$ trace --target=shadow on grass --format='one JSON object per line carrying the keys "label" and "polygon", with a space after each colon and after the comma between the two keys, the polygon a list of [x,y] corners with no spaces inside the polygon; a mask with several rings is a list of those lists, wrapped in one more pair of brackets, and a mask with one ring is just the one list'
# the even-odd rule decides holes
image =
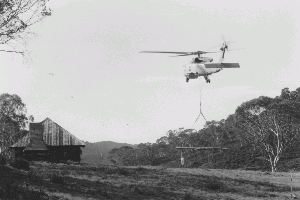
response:
{"label": "shadow on grass", "polygon": [[[276,185],[272,183],[259,181],[254,181],[242,179],[234,179],[226,177],[222,178],[213,176],[197,175],[192,176],[188,174],[182,173],[175,175],[181,179],[181,185],[184,187],[191,187],[205,191],[209,191],[225,193],[231,193],[249,197],[277,197],[273,192],[290,192],[290,187],[288,186],[280,185]],[[300,188],[295,187],[293,191],[300,191]],[[177,184],[179,183],[174,183]]]}
{"label": "shadow on grass", "polygon": [[[290,190],[290,186],[276,185],[272,183],[259,181],[254,181],[242,179],[237,179],[225,178],[222,180],[227,180],[232,181],[236,183],[243,184],[247,184],[251,185],[255,187],[263,187],[265,191],[270,192],[289,192]],[[293,187],[294,191],[300,191],[300,188],[296,188],[298,187],[294,188]]]}
{"label": "shadow on grass", "polygon": [[150,198],[168,199],[168,197],[172,196],[176,196],[181,197],[174,193],[169,191],[166,191],[163,187],[147,185],[137,184],[131,184],[125,181],[120,180],[119,182],[112,183],[112,182],[105,180],[92,181],[84,179],[78,179],[70,177],[65,177],[65,182],[68,190],[60,188],[60,192],[73,194],[75,195],[84,194],[83,196],[86,198],[97,198],[102,199],[100,198],[119,199],[144,199],[145,197]]}
{"label": "shadow on grass", "polygon": [[49,196],[41,189],[38,191],[31,190],[24,185],[24,183],[27,179],[26,175],[16,170],[14,170],[6,166],[0,166],[0,199],[17,199],[30,200],[34,199],[36,200],[49,199]]}

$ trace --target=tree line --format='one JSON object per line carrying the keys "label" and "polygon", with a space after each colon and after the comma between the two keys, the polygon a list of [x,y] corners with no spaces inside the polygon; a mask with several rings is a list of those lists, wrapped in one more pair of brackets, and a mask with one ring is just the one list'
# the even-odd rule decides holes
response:
{"label": "tree line", "polygon": [[[112,163],[119,165],[158,165],[170,162],[180,158],[180,151],[176,149],[177,146],[186,147],[226,147],[230,149],[237,149],[244,146],[252,147],[252,152],[259,152],[260,158],[265,160],[269,163],[271,171],[276,171],[279,160],[287,151],[300,143],[300,87],[290,92],[288,88],[283,88],[280,95],[273,98],[263,96],[243,103],[237,107],[234,114],[229,115],[226,119],[208,121],[201,130],[187,129],[171,130],[166,133],[166,135],[160,138],[154,143],[141,143],[135,148],[128,146],[124,146],[112,149],[109,153],[109,158]],[[0,95],[0,151],[2,155],[9,158],[11,154],[9,147],[20,138],[28,134],[28,123],[34,121],[33,115],[27,115],[26,105],[18,95],[5,93]],[[188,150],[184,153],[189,153]]]}
{"label": "tree line", "polygon": [[207,121],[203,128],[199,131],[192,129],[169,130],[166,135],[160,138],[154,143],[140,143],[136,149],[128,146],[112,149],[109,153],[109,157],[112,163],[120,165],[158,165],[172,161],[180,158],[180,151],[176,149],[177,146],[190,147],[226,147],[230,149],[239,148],[244,146],[248,146],[252,148],[251,152],[259,152],[260,158],[268,162],[272,172],[276,171],[278,162],[287,149],[292,148],[299,143],[300,135],[300,87],[293,91],[291,91],[287,88],[282,89],[281,94],[273,98],[262,96],[243,103],[237,107],[234,114],[229,115],[226,119]]}

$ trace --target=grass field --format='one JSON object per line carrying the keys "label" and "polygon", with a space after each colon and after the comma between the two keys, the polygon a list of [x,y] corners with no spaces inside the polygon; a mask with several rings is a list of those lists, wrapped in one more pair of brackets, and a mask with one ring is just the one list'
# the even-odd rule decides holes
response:
{"label": "grass field", "polygon": [[[293,193],[300,198],[300,176],[296,173],[279,172],[273,174],[265,172],[234,170],[202,169],[174,168],[150,167],[131,167],[97,166],[79,165],[54,164],[43,162],[31,162],[29,171],[16,170],[10,167],[4,166],[0,166],[0,179],[14,181],[13,187],[20,187],[14,191],[30,191],[41,194],[39,199],[182,199],[186,200],[191,199],[222,199],[227,200],[234,199],[276,199],[280,200],[287,199],[291,199],[291,174],[293,177]],[[22,192],[17,198],[22,199]]]}

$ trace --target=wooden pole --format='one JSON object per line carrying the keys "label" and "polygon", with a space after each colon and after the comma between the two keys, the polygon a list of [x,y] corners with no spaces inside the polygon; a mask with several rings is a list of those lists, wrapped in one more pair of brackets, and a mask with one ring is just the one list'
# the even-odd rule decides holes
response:
{"label": "wooden pole", "polygon": [[296,197],[293,193],[293,184],[292,181],[293,183],[292,177],[292,173],[291,175],[291,198],[296,198]]}

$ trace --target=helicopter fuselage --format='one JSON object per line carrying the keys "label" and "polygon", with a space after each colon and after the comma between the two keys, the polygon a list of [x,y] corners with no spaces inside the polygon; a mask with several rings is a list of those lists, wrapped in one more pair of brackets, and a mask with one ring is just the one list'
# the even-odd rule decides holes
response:
{"label": "helicopter fuselage", "polygon": [[206,68],[204,64],[192,63],[190,64],[184,65],[184,74],[187,78],[191,79],[195,79],[199,77],[200,76],[207,76],[212,74],[215,73],[219,72],[222,69],[216,68]]}
{"label": "helicopter fuselage", "polygon": [[220,71],[222,69],[218,68],[206,68],[204,62],[203,64],[197,63],[193,63],[185,65],[184,66],[184,74],[186,77],[186,82],[188,82],[190,78],[191,79],[196,79],[201,76],[205,76],[204,77],[207,83],[210,83],[210,78],[209,80],[208,76],[214,73],[216,73]]}

